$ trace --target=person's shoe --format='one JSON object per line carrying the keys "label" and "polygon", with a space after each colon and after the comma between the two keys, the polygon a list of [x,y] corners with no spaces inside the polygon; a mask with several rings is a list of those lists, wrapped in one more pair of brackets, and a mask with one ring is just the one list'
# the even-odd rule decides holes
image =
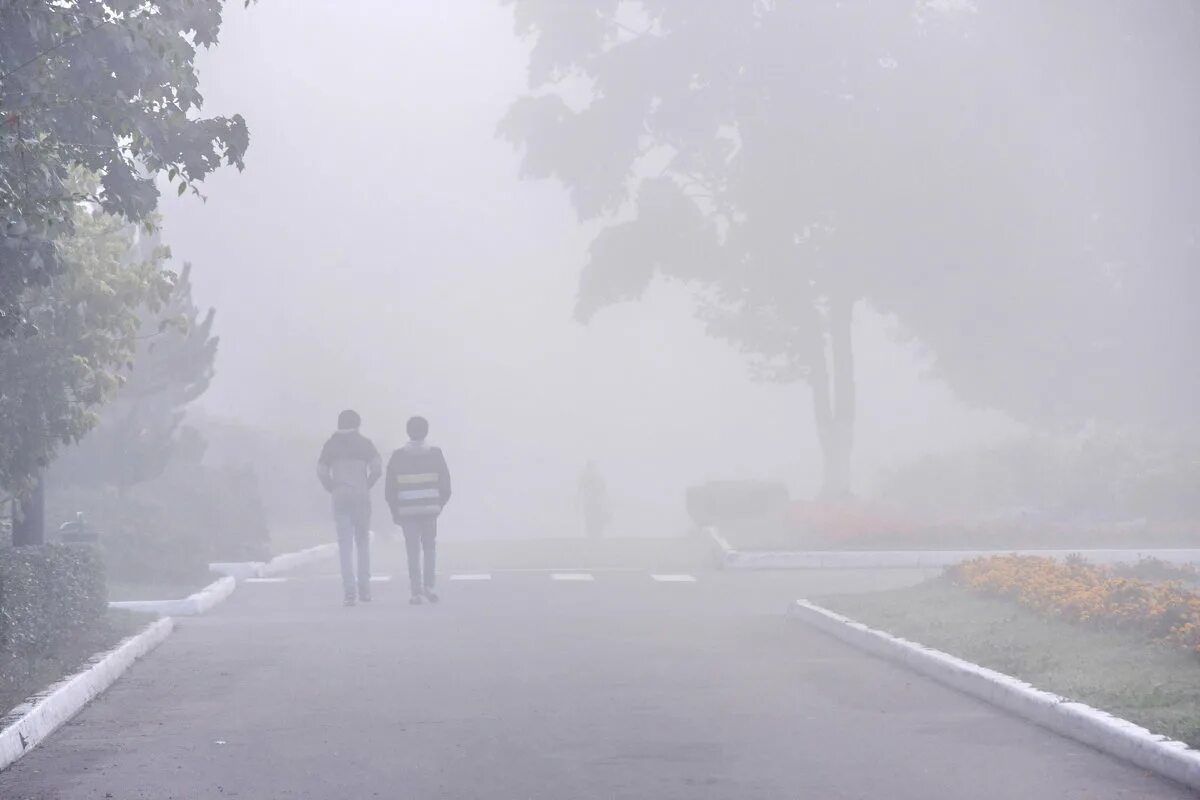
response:
{"label": "person's shoe", "polygon": [[344,600],[344,607],[354,607],[356,604],[356,599],[353,597],[345,597]]}
{"label": "person's shoe", "polygon": [[422,595],[416,594],[411,597],[409,601],[410,605],[418,605],[422,604],[423,600]]}
{"label": "person's shoe", "polygon": [[424,591],[424,596],[429,602],[434,603],[439,602],[439,597],[434,590],[431,588]]}
{"label": "person's shoe", "polygon": [[366,591],[360,591],[358,595],[358,600],[361,602],[368,603],[372,601],[372,596],[370,590]]}

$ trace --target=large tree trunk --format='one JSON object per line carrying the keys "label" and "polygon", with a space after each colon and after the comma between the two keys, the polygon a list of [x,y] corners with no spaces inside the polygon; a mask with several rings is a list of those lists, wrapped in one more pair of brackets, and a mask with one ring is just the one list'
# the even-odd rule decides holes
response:
{"label": "large tree trunk", "polygon": [[37,545],[45,543],[44,506],[44,481],[39,475],[34,486],[18,495],[14,500],[13,531],[13,546]]}
{"label": "large tree trunk", "polygon": [[829,336],[828,361],[823,348],[821,356],[813,366],[810,379],[813,396],[814,413],[823,457],[823,480],[822,497],[826,499],[844,498],[851,494],[851,457],[856,410],[856,394],[854,360],[852,340],[853,300],[845,297],[835,297],[831,302],[829,317]]}

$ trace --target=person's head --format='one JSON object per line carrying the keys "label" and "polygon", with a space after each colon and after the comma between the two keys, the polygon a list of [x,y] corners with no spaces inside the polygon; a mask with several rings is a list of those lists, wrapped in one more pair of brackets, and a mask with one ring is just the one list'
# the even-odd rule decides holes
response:
{"label": "person's head", "polygon": [[356,411],[348,409],[341,412],[338,416],[338,430],[358,430],[361,424],[361,417]]}
{"label": "person's head", "polygon": [[418,416],[414,416],[408,420],[406,428],[409,438],[413,441],[418,442],[422,442],[427,438],[429,430],[429,423],[424,417]]}

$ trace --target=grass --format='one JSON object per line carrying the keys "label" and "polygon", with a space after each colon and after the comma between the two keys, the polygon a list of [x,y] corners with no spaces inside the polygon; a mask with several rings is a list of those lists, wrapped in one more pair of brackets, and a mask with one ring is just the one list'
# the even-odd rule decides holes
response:
{"label": "grass", "polygon": [[816,599],[820,604],[865,624],[1022,679],[1039,688],[1094,706],[1200,749],[1200,658],[1183,650],[1151,642],[1130,633],[1103,630],[1041,616],[1010,601],[979,596],[953,586],[946,578],[939,578],[911,588],[859,595],[842,595]]}
{"label": "grass", "polygon": [[36,656],[19,656],[0,647],[0,718],[30,696],[80,669],[87,660],[97,653],[111,649],[123,639],[141,630],[152,620],[153,616],[118,610],[109,610],[98,623],[82,629],[47,652]]}

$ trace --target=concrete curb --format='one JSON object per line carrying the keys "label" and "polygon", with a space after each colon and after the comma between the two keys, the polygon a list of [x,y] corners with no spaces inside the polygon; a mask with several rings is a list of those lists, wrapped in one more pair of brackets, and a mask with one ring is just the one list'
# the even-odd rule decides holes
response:
{"label": "concrete curb", "polygon": [[247,562],[214,562],[209,564],[209,571],[220,575],[232,577],[237,581],[241,581],[250,578],[260,577],[267,562],[255,561]]}
{"label": "concrete curb", "polygon": [[723,569],[729,568],[736,569],[739,555],[715,527],[707,527],[703,530],[713,546],[714,559],[717,567]]}
{"label": "concrete curb", "polygon": [[337,544],[321,544],[304,550],[283,554],[275,557],[263,565],[262,572],[258,577],[268,577],[336,555],[337,551]]}
{"label": "concrete curb", "polygon": [[160,614],[164,616],[192,616],[204,613],[229,597],[236,588],[237,582],[234,577],[226,576],[215,581],[203,589],[183,599],[140,601],[116,601],[108,603],[110,608]]}
{"label": "concrete curb", "polygon": [[336,555],[337,544],[323,544],[317,546],[276,556],[269,561],[225,562],[214,562],[209,564],[209,570],[215,573],[232,577],[239,581],[249,578],[268,577]]}
{"label": "concrete curb", "polygon": [[1130,722],[1094,708],[1038,689],[1022,681],[942,652],[874,629],[804,600],[797,600],[789,609],[790,615],[867,652],[901,664],[946,685],[997,706],[1046,728],[1194,789],[1200,790],[1200,751],[1193,750],[1183,743],[1158,735]]}
{"label": "concrete curb", "polygon": [[114,683],[133,663],[156,647],[172,632],[174,622],[169,617],[153,622],[141,632],[125,639],[114,649],[94,656],[80,672],[57,683],[27,700],[0,719],[0,770],[7,768],[81,710],[84,706]]}
{"label": "concrete curb", "polygon": [[876,551],[740,551],[735,549],[713,528],[706,528],[708,535],[715,548],[719,565],[724,568],[740,570],[773,569],[817,569],[944,568],[973,558],[1012,554],[1041,556],[1064,560],[1072,556],[1079,556],[1092,563],[1101,564],[1131,563],[1141,558],[1155,558],[1174,564],[1200,563],[1200,548],[1146,549],[1030,549],[998,550],[946,550],[936,551],[906,550]]}

